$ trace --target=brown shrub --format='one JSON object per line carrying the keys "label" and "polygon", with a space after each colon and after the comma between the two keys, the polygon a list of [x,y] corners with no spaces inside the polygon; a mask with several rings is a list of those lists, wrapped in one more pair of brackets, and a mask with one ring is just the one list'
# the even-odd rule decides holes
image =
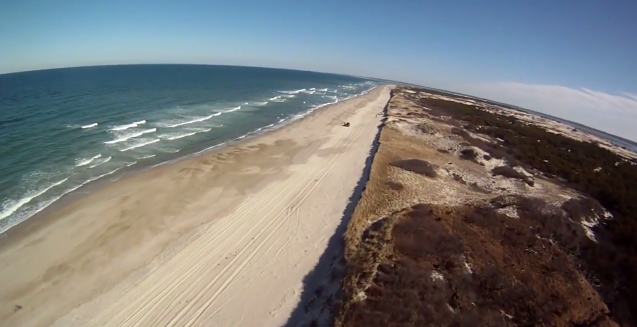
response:
{"label": "brown shrub", "polygon": [[[585,204],[582,209],[570,202],[561,210],[539,200],[522,198],[500,199],[484,206],[444,207],[419,205],[399,211],[401,219],[388,219],[381,232],[391,234],[391,238],[385,238],[384,252],[370,254],[366,245],[348,256],[348,281],[342,290],[346,294],[356,294],[363,289],[357,281],[369,276],[365,301],[351,301],[352,296],[345,296],[336,326],[569,326],[629,326],[634,326],[633,314],[637,297],[636,287],[637,266],[634,215],[637,201],[632,201],[637,187],[636,174],[623,165],[615,169],[616,158],[607,151],[548,133],[542,129],[517,123],[512,119],[453,102],[412,97],[411,101],[420,101],[438,115],[452,115],[462,120],[460,125],[472,132],[503,139],[498,145],[472,138],[460,129],[451,132],[465,137],[466,142],[487,152],[493,157],[506,160],[509,167],[522,163],[549,176],[556,176],[600,201],[616,218],[605,223],[595,235],[611,227],[608,242],[595,243],[587,238],[580,224],[569,220],[567,215],[580,216],[589,212]],[[515,205],[520,219],[512,219],[499,214],[493,209]],[[591,174],[580,167],[603,167],[607,174]],[[377,264],[377,274],[358,268],[371,262]],[[431,274],[434,270],[444,276],[444,281],[432,280]],[[466,273],[463,262],[469,262],[473,274]],[[387,207],[386,195],[377,207]],[[595,288],[582,281],[583,274]],[[374,259],[363,262],[361,257]],[[601,301],[600,293],[608,307]]]}
{"label": "brown shrub", "polygon": [[437,176],[436,172],[433,165],[428,162],[424,160],[416,159],[409,159],[405,160],[401,160],[391,163],[391,165],[399,168],[432,178]]}
{"label": "brown shrub", "polygon": [[460,151],[460,158],[466,160],[475,160],[477,156],[477,154],[475,150],[468,148],[469,149],[464,149]]}
{"label": "brown shrub", "polygon": [[392,181],[388,181],[387,180],[386,185],[393,190],[398,191],[400,191],[404,189],[404,187],[401,183]]}
{"label": "brown shrub", "polygon": [[[551,243],[537,238],[534,233],[541,222],[551,219],[511,219],[498,214],[490,206],[449,208],[418,204],[405,211],[392,227],[393,255],[380,264],[363,301],[356,302],[340,317],[343,326],[514,326],[593,326],[596,321],[602,321],[606,312],[602,302],[579,283],[578,272],[567,255]],[[526,205],[534,204],[540,206],[533,212],[550,216],[543,202],[529,201]],[[473,273],[467,273],[465,266],[466,255],[471,258]],[[443,275],[443,280],[431,278],[434,272]],[[499,203],[510,202],[516,199],[500,199]]]}
{"label": "brown shrub", "polygon": [[521,180],[528,184],[528,185],[533,186],[534,184],[533,180],[521,173],[508,166],[500,166],[492,169],[493,176],[494,175],[498,175],[503,176],[509,178],[513,178]]}
{"label": "brown shrub", "polygon": [[460,128],[454,127],[451,129],[451,133],[458,135],[465,136],[463,135],[468,135],[468,133]]}
{"label": "brown shrub", "polygon": [[570,216],[570,218],[576,221],[589,220],[598,217],[603,217],[604,211],[600,204],[596,200],[585,197],[584,198],[570,199],[562,204],[561,208]]}

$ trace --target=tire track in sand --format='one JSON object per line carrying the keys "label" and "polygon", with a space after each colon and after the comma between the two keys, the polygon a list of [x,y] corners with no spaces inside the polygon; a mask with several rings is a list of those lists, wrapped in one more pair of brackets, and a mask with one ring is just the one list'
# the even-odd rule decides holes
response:
{"label": "tire track in sand", "polygon": [[[203,314],[234,279],[240,271],[246,267],[251,259],[258,253],[261,248],[282,226],[286,222],[292,211],[288,208],[285,217],[281,217],[281,212],[274,218],[280,218],[277,226],[269,231],[268,235],[260,242],[258,246],[248,253],[246,258],[238,263],[238,265],[230,275],[225,278],[225,282],[218,288],[199,310],[187,322],[184,326],[192,326]],[[298,209],[303,202],[308,198],[311,193],[326,176],[331,170],[340,160],[344,154],[362,131],[364,124],[360,124],[356,131],[354,138],[343,138],[342,142],[338,145],[338,149],[342,147],[347,143],[346,150],[338,153],[315,177],[312,183],[312,177],[302,190],[290,202],[295,203],[294,207]],[[177,315],[167,326],[173,326],[180,319],[181,315]],[[222,273],[225,273],[239,257],[238,255],[226,268]],[[267,229],[263,229],[259,233],[253,240],[255,240]],[[215,282],[215,281],[206,286],[209,290]],[[273,219],[267,227],[271,226],[277,219]],[[244,247],[243,251],[247,251],[249,247]],[[197,299],[189,303],[198,303]],[[186,314],[189,310],[184,310],[183,313]],[[215,280],[220,280],[220,277]],[[313,174],[306,174],[311,176]]]}
{"label": "tire track in sand", "polygon": [[[274,196],[265,198],[261,196],[270,192],[259,192],[259,196],[255,196],[253,201],[245,201],[231,214],[223,218],[222,224],[213,224],[211,233],[203,235],[167,263],[174,262],[190,262],[198,259],[198,264],[192,265],[186,272],[176,269],[167,274],[160,281],[155,281],[156,285],[163,285],[163,289],[158,294],[154,294],[157,286],[153,287],[137,299],[137,304],[146,302],[134,312],[130,314],[120,311],[118,316],[129,316],[117,326],[126,326],[134,320],[142,320],[154,312],[152,307],[156,306],[158,302],[168,297],[172,299],[167,307],[171,307],[175,302],[181,299],[181,295],[190,291],[206,274],[199,271],[211,265],[206,259],[214,256],[227,249],[223,246],[232,240],[239,243],[249,236],[249,232],[244,234],[238,241],[233,236],[242,230],[239,225],[244,225],[248,222],[255,223],[249,219],[244,219],[256,209],[270,206],[284,192],[294,185],[289,185]],[[206,249],[216,241],[218,246],[202,258],[200,251],[187,251],[192,248]],[[179,287],[186,282],[192,282],[189,288],[179,291]],[[160,319],[170,313],[167,309],[155,318]],[[194,281],[188,280],[194,273],[199,273],[199,277]],[[223,254],[212,265],[215,266],[223,261]],[[250,231],[260,226],[256,222]],[[112,321],[118,321],[117,317],[113,317]],[[227,230],[231,230],[231,234],[226,234]],[[180,292],[175,295],[173,291]],[[156,276],[162,272],[156,272]],[[288,194],[294,191],[292,189]]]}
{"label": "tire track in sand", "polygon": [[[299,224],[300,226],[299,217],[299,208],[316,187],[319,185],[320,181],[314,183],[312,188],[306,195],[298,204],[294,206],[293,210],[295,214],[296,218],[296,229],[295,234],[288,237],[284,244],[283,244],[263,267],[258,274],[251,277],[238,291],[242,290],[249,284],[254,280],[260,276],[267,268],[278,256],[295,236],[298,232]],[[330,169],[336,165],[340,161],[340,157],[346,153],[354,142],[359,138],[363,131],[366,124],[360,124],[358,129],[352,139],[347,145],[345,149],[338,154],[339,160],[331,165]],[[220,311],[226,304],[236,297],[236,293],[227,300],[227,301],[220,305],[215,311],[210,314],[213,315]],[[264,253],[269,253],[270,251],[276,244],[272,244]],[[365,122],[372,120],[373,119],[369,119]]]}
{"label": "tire track in sand", "polygon": [[[203,324],[233,298],[228,299],[212,312],[207,312],[230,285],[234,284],[243,270],[253,271],[253,276],[248,275],[248,283],[260,275],[274,261],[290,242],[292,235],[281,246],[271,240],[286,223],[293,224],[295,220],[297,234],[299,226],[299,209],[317,187],[340,161],[362,134],[372,118],[364,119],[365,115],[354,129],[339,133],[333,148],[345,148],[323,165],[309,165],[310,169],[294,172],[285,183],[274,182],[267,185],[260,191],[246,199],[233,211],[193,236],[190,243],[161,266],[154,270],[143,280],[129,289],[119,300],[98,314],[88,325],[111,326],[190,326]],[[265,254],[269,259],[260,270],[252,260],[258,254]],[[274,249],[278,249],[271,258],[268,254]],[[231,253],[232,258],[225,256]]]}
{"label": "tire track in sand", "polygon": [[[234,229],[231,235],[222,239],[222,243],[216,249],[220,249],[212,252],[213,255],[220,250],[225,248],[222,246],[234,238],[232,236],[241,230],[241,228],[232,228],[245,221],[252,223],[249,219],[241,219],[254,212],[252,211],[261,207],[271,207],[274,200],[285,198],[296,191],[289,182],[287,186],[276,194],[259,200],[259,196],[255,197],[258,201],[246,201],[236,210],[234,215],[225,216],[232,219],[224,219],[224,227],[218,226],[221,224],[214,224],[214,227],[222,227],[218,229],[214,229],[214,234],[204,238],[200,238],[178,254],[185,255],[181,258],[174,258],[175,260],[184,261],[191,261],[194,259],[200,259],[199,264],[192,266],[188,271],[184,272],[176,270],[164,276],[163,280],[157,281],[155,285],[162,285],[162,291],[158,294],[151,294],[156,290],[157,286],[153,287],[147,292],[141,296],[137,296],[127,308],[137,308],[138,309],[131,313],[124,310],[121,311],[117,309],[117,304],[112,309],[119,311],[114,315],[107,314],[102,324],[120,322],[115,325],[122,326],[137,326],[139,322],[145,319],[153,312],[152,307],[162,300],[169,296],[173,298],[173,302],[179,299],[179,295],[172,294],[171,291],[177,288],[187,281],[189,277],[196,273],[198,268],[205,268],[207,264],[206,260],[202,260],[200,253],[187,251],[189,248],[194,247],[204,249],[219,236],[229,229]],[[200,277],[191,284],[191,288],[196,286],[198,281],[206,275],[200,273]],[[162,319],[172,310],[166,310],[156,318]],[[308,174],[307,181],[313,179],[313,174]],[[324,170],[325,167],[315,169],[310,173],[314,173],[317,170]],[[239,242],[247,237],[251,233],[247,232]],[[284,196],[281,194],[292,187],[292,189]],[[252,231],[260,225],[258,223],[253,225]],[[101,319],[96,319],[90,323],[99,323]],[[237,214],[235,213],[243,211],[238,217],[231,217]],[[202,240],[209,241],[200,246]],[[275,207],[282,202],[281,200],[273,206]],[[188,288],[180,293],[189,292]],[[219,264],[222,259],[219,259],[215,264]],[[262,220],[269,215],[264,214]],[[172,283],[167,283],[168,280],[172,280]],[[159,273],[155,271],[155,275]],[[122,317],[125,321],[121,321]]]}

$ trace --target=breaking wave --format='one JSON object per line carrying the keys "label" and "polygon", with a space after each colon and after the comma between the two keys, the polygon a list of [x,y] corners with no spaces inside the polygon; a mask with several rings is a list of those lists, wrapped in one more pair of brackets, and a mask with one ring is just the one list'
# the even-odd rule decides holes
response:
{"label": "breaking wave", "polygon": [[97,155],[90,158],[80,159],[76,159],[76,166],[78,167],[90,164],[92,161],[101,157],[101,153]]}
{"label": "breaking wave", "polygon": [[93,123],[91,124],[80,126],[82,129],[87,129],[92,128],[98,126],[98,123]]}
{"label": "breaking wave", "polygon": [[280,93],[292,94],[296,94],[307,90],[305,89],[298,89],[300,90],[284,91],[277,91]]}
{"label": "breaking wave", "polygon": [[128,124],[120,125],[112,127],[110,130],[113,131],[118,131],[125,130],[129,128],[137,127],[138,126],[146,123],[146,120],[140,120],[142,121],[138,121]]}
{"label": "breaking wave", "polygon": [[110,141],[102,142],[105,144],[113,144],[123,142],[129,139],[133,138],[149,133],[155,132],[157,128],[152,128],[150,129],[144,130],[137,132],[125,135],[119,138]]}
{"label": "breaking wave", "polygon": [[62,180],[54,183],[38,191],[28,194],[24,197],[16,201],[9,201],[3,205],[3,209],[0,213],[0,220],[5,218],[12,214],[19,209],[24,205],[28,203],[35,198],[42,195],[54,187],[66,182],[68,178]]}
{"label": "breaking wave", "polygon": [[203,133],[211,131],[211,128],[207,128],[209,129],[206,129],[195,131],[185,133],[181,133],[169,134],[160,136],[160,138],[162,138],[168,140],[174,140],[190,136],[201,133]]}
{"label": "breaking wave", "polygon": [[88,167],[89,168],[94,168],[105,163],[110,161],[112,157],[108,156],[110,157],[105,158],[102,160],[101,160],[97,163]]}
{"label": "breaking wave", "polygon": [[145,146],[151,144],[155,143],[160,141],[160,139],[153,139],[155,140],[148,141],[131,146],[120,150],[122,152],[127,151]]}

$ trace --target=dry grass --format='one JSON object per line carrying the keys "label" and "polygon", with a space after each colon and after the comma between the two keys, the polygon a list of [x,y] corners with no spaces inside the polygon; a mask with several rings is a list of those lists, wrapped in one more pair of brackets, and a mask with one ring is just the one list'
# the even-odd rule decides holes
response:
{"label": "dry grass", "polygon": [[508,166],[499,166],[492,169],[492,173],[495,175],[503,176],[505,177],[518,179],[523,181],[531,186],[533,186],[533,182],[530,178]]}
{"label": "dry grass", "polygon": [[[570,216],[584,216],[604,211],[597,205],[582,200],[565,201],[575,194],[543,179],[535,179],[535,186],[511,181],[509,177],[527,181],[528,177],[512,169],[491,171],[477,163],[497,159],[515,161],[501,147],[483,140],[476,140],[459,127],[460,123],[445,119],[442,112],[423,110],[398,93],[390,101],[387,122],[380,135],[381,144],[372,164],[370,179],[350,221],[344,237],[347,272],[343,282],[340,304],[336,311],[335,326],[618,326],[607,317],[609,310],[580,271],[572,256],[590,241],[578,221]],[[462,154],[464,142],[483,150],[488,155]],[[499,212],[507,207],[518,213],[519,218],[511,218]],[[498,185],[482,189],[479,185]]]}
{"label": "dry grass", "polygon": [[393,166],[432,178],[437,176],[435,169],[430,163],[424,160],[416,159],[408,159],[406,160],[400,160],[392,163],[392,167]]}

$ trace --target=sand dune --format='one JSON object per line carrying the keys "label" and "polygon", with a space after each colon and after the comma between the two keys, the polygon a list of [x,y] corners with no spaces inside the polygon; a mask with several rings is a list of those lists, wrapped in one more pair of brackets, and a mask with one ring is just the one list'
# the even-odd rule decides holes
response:
{"label": "sand dune", "polygon": [[[14,229],[0,245],[0,261],[13,263],[0,269],[0,320],[6,326],[278,326],[285,323],[299,300],[304,277],[314,268],[341,220],[343,212],[362,172],[380,122],[379,114],[389,98],[389,87],[381,87],[364,96],[327,107],[283,128],[202,156],[157,168],[116,182],[77,200],[62,208],[43,213],[37,220]],[[352,127],[341,127],[342,121],[349,121]]]}

